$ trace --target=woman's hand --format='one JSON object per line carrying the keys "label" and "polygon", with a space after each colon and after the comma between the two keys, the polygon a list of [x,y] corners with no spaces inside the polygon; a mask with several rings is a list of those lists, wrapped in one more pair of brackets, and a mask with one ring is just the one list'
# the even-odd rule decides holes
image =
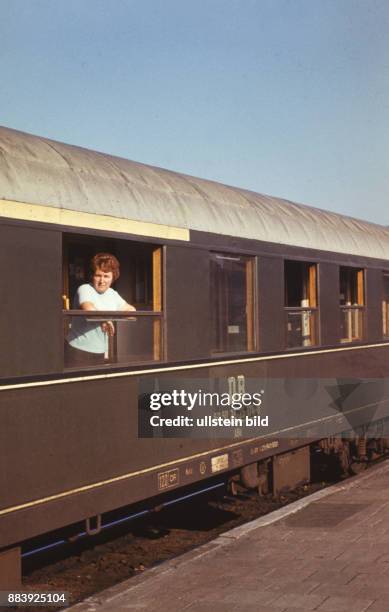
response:
{"label": "woman's hand", "polygon": [[[133,305],[126,303],[122,309],[123,311],[130,312],[135,312],[136,310],[136,309]],[[127,317],[126,320],[131,321],[136,321],[136,317]]]}
{"label": "woman's hand", "polygon": [[136,309],[133,305],[126,303],[125,304],[122,309],[124,311],[136,311]]}
{"label": "woman's hand", "polygon": [[115,333],[115,327],[113,322],[111,321],[106,321],[101,324],[101,328],[103,332],[108,334],[108,336],[113,337]]}

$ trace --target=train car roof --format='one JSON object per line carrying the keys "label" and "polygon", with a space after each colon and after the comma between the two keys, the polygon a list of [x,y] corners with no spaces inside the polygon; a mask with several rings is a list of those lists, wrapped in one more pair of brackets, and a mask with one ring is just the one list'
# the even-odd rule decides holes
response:
{"label": "train car roof", "polygon": [[285,200],[135,162],[109,155],[0,127],[0,199],[16,202],[26,203],[149,223],[259,240],[268,242],[383,259],[389,259],[389,229],[379,225]]}

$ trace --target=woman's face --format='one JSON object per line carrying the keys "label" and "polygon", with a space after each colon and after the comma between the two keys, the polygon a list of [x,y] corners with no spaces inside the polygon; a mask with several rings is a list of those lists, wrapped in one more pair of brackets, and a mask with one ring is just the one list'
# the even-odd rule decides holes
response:
{"label": "woman's face", "polygon": [[97,268],[94,273],[92,277],[92,284],[94,288],[97,292],[102,294],[109,289],[113,281],[113,275],[112,271],[105,271],[100,268]]}

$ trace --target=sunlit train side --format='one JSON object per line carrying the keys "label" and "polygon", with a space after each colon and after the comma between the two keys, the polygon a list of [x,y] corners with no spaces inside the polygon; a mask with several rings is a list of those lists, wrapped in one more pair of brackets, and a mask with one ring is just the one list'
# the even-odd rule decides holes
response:
{"label": "sunlit train side", "polygon": [[[256,378],[353,378],[386,379],[389,367],[389,230],[384,227],[274,198],[2,128],[0,132],[0,238],[2,269],[0,284],[0,565],[26,539],[225,473],[255,486],[265,481],[269,472],[282,483],[282,456],[302,474],[309,473],[309,443],[322,438],[319,428],[311,427],[308,439],[264,435],[248,439],[138,438],[138,401],[149,379],[175,379],[184,389],[189,379],[222,381],[223,385]],[[86,314],[73,309],[73,296],[78,286],[88,280],[89,259],[98,252],[112,252],[121,263],[121,274],[114,288],[137,309],[136,319],[111,312],[117,332],[107,347],[105,362],[97,367],[69,367],[64,358],[64,343],[73,320]],[[388,405],[386,390],[376,401],[377,439]],[[346,456],[345,444],[327,440],[323,445],[332,452]]]}

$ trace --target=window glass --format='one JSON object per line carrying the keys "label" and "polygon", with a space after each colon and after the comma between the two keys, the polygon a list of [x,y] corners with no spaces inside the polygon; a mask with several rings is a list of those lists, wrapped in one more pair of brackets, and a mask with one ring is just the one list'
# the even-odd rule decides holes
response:
{"label": "window glass", "polygon": [[354,268],[340,268],[340,304],[348,306],[363,306],[364,302],[363,270]]}
{"label": "window glass", "polygon": [[251,351],[255,349],[254,326],[254,259],[249,257],[219,254],[211,254],[211,306],[213,335],[212,340],[212,352],[232,352]]}
{"label": "window glass", "polygon": [[341,267],[339,280],[340,284],[340,299],[341,321],[341,342],[351,342],[363,339],[364,315],[364,269]]}
{"label": "window glass", "polygon": [[316,264],[293,261],[285,261],[285,306],[290,307],[316,307]]}
{"label": "window glass", "polygon": [[296,261],[285,261],[285,301],[286,323],[286,344],[288,348],[317,345],[318,341],[317,283],[316,281],[317,273],[317,268],[316,264]]}

